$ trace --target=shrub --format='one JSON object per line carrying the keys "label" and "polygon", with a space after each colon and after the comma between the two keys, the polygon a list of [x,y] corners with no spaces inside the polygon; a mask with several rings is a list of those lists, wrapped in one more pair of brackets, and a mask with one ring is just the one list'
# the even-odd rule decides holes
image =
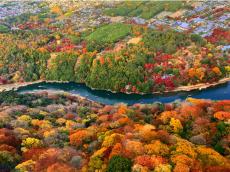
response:
{"label": "shrub", "polygon": [[171,128],[174,133],[178,133],[183,130],[183,127],[180,121],[180,120],[173,118],[171,118],[170,122],[170,126]]}
{"label": "shrub", "polygon": [[145,155],[141,156],[139,156],[135,158],[135,164],[140,164],[140,165],[148,167],[149,169],[153,169],[155,164],[154,163],[152,160],[151,156]]}
{"label": "shrub", "polygon": [[116,172],[120,171],[125,172],[130,172],[131,170],[132,163],[131,160],[128,159],[121,156],[115,155],[117,156],[113,156],[109,162],[108,169],[107,171],[110,172]]}
{"label": "shrub", "polygon": [[228,159],[221,155],[219,153],[212,149],[204,146],[198,146],[196,150],[198,153],[198,158],[201,162],[201,163],[206,165],[204,166],[213,166],[217,165],[219,166],[223,166],[223,167],[228,165]]}
{"label": "shrub", "polygon": [[10,31],[10,30],[7,26],[3,25],[0,25],[0,33],[5,33]]}
{"label": "shrub", "polygon": [[20,164],[19,164],[15,167],[16,171],[19,172],[32,171],[35,163],[35,161],[31,160],[29,160],[24,162]]}
{"label": "shrub", "polygon": [[163,156],[168,154],[169,153],[169,149],[166,144],[161,143],[159,140],[157,140],[151,144],[148,144],[144,146],[145,150],[146,153],[150,155],[152,154],[159,155],[163,155]]}
{"label": "shrub", "polygon": [[225,150],[220,143],[221,139],[228,135],[230,126],[229,124],[222,122],[224,121],[219,121],[221,122],[218,122],[217,127],[217,131],[213,137],[212,139],[212,143],[211,143],[215,150],[222,154],[224,154]]}
{"label": "shrub", "polygon": [[89,114],[90,110],[90,109],[86,107],[79,107],[79,109],[77,111],[78,116],[82,118],[86,116],[88,112]]}
{"label": "shrub", "polygon": [[70,142],[71,145],[76,146],[80,146],[84,143],[90,141],[94,134],[94,133],[88,130],[82,129],[83,130],[79,130],[69,136]]}
{"label": "shrub", "polygon": [[192,143],[200,145],[205,145],[206,144],[206,140],[204,136],[201,134],[199,135],[194,136],[189,139]]}
{"label": "shrub", "polygon": [[65,163],[61,163],[57,162],[53,164],[47,168],[47,172],[73,172],[76,170],[74,168]]}
{"label": "shrub", "polygon": [[80,156],[73,156],[70,162],[71,165],[75,167],[80,167],[82,163],[82,157]]}
{"label": "shrub", "polygon": [[172,166],[168,164],[161,164],[155,168],[154,171],[155,172],[171,172]]}
{"label": "shrub", "polygon": [[89,164],[89,171],[94,171],[98,170],[99,172],[100,168],[101,170],[103,166],[103,162],[100,157],[94,157],[90,158],[90,160],[88,166]]}
{"label": "shrub", "polygon": [[203,38],[199,35],[195,34],[191,34],[191,40],[197,44],[203,46],[204,46],[205,42]]}
{"label": "shrub", "polygon": [[14,168],[17,163],[19,162],[20,158],[20,156],[16,154],[14,157],[10,152],[6,151],[0,151],[0,170],[5,171],[9,171]]}
{"label": "shrub", "polygon": [[28,137],[30,138],[25,138],[27,139],[23,140],[21,145],[22,145],[21,151],[22,150],[23,151],[27,151],[28,149],[33,148],[39,147],[43,144],[42,143],[39,139]]}

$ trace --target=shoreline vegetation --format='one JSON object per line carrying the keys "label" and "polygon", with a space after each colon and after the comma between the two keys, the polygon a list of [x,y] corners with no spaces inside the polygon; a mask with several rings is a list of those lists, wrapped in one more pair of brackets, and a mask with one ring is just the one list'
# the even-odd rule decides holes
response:
{"label": "shoreline vegetation", "polygon": [[[184,86],[180,86],[172,90],[168,90],[161,92],[154,92],[151,94],[157,94],[170,93],[184,91],[186,92],[195,90],[199,90],[206,89],[210,87],[214,87],[218,85],[226,83],[230,81],[230,77],[226,77],[228,78],[223,78],[218,81],[219,82],[209,83],[201,83],[193,85]],[[44,82],[49,83],[67,83],[70,81],[53,81],[37,80],[39,81],[28,82],[18,83],[8,84],[0,85],[0,92],[13,90],[13,89],[17,90],[18,88],[27,86],[35,84]],[[108,91],[114,93],[119,93],[121,92],[117,92],[110,90],[105,90],[103,91]],[[86,86],[93,90],[100,90],[98,89],[92,88],[88,86]],[[132,94],[134,93],[127,92],[124,94]],[[139,93],[139,95],[145,95],[145,93]]]}
{"label": "shoreline vegetation", "polygon": [[[21,47],[8,46],[7,52],[1,53],[0,72],[1,73],[0,82],[4,84],[10,83],[27,82],[40,80],[63,81],[73,81],[77,83],[84,83],[88,86],[93,89],[113,91],[125,93],[148,94],[166,92],[170,92],[182,85],[191,85],[208,82],[212,83],[222,78],[229,77],[230,69],[227,52],[222,52],[219,46],[210,43],[199,35],[180,33],[173,30],[162,31],[145,28],[141,26],[126,24],[109,24],[98,28],[86,36],[85,40],[78,44],[71,44],[71,41],[64,35],[60,35],[56,32],[50,39],[49,35],[44,46],[39,48]],[[112,31],[116,30],[121,26],[125,28],[126,32],[122,32],[109,38],[103,33],[117,33]],[[78,47],[78,48],[65,51],[60,47],[60,42],[69,47]],[[130,39],[141,38],[138,43],[128,43]],[[2,44],[9,39],[8,35],[2,37]],[[220,29],[221,35],[225,35],[226,31]],[[52,47],[58,46],[54,50],[46,47]],[[105,42],[100,40],[106,36]],[[31,33],[31,38],[35,35]],[[13,37],[9,38],[13,41]]]}

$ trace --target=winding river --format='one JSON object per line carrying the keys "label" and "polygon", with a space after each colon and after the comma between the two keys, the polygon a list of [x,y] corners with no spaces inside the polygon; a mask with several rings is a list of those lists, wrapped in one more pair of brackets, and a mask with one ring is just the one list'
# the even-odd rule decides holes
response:
{"label": "winding river", "polygon": [[105,104],[111,104],[122,103],[120,102],[126,103],[130,105],[137,103],[147,103],[160,102],[164,103],[171,102],[177,100],[184,100],[188,97],[207,99],[219,100],[230,99],[230,82],[213,87],[202,90],[193,91],[162,94],[152,94],[144,95],[130,94],[116,93],[112,93],[108,91],[93,90],[83,84],[79,84],[71,82],[69,83],[52,83],[40,82],[42,83],[37,83],[30,85],[18,88],[18,92],[20,93],[41,91],[42,90],[47,91],[51,90],[52,91],[62,91],[78,95],[94,101],[96,101]]}

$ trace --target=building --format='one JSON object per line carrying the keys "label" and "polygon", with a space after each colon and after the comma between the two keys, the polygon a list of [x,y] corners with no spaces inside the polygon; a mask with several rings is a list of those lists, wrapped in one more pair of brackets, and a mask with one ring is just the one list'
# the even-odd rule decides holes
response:
{"label": "building", "polygon": [[180,21],[176,21],[172,26],[177,29],[182,31],[186,31],[190,29],[191,28],[189,23]]}

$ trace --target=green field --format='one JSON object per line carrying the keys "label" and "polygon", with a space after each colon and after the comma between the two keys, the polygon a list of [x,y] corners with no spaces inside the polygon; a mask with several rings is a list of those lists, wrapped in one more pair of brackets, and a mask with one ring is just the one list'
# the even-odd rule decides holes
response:
{"label": "green field", "polygon": [[100,27],[96,29],[96,30],[86,37],[86,40],[89,46],[95,47],[96,45],[96,49],[100,49],[109,44],[110,44],[114,43],[123,38],[127,36],[131,31],[131,26],[126,24],[118,23],[114,23],[116,24],[111,24]]}

